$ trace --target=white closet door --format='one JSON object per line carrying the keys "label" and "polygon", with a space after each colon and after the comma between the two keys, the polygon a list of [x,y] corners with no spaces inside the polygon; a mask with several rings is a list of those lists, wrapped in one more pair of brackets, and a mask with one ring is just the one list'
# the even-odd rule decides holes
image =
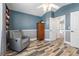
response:
{"label": "white closet door", "polygon": [[79,48],[79,11],[75,12],[72,12],[71,15],[71,45],[75,47]]}

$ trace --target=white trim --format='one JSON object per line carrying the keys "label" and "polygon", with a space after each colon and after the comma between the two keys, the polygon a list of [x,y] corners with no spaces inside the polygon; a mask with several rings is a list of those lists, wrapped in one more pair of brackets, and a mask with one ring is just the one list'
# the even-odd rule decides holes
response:
{"label": "white trim", "polygon": [[2,13],[2,2],[0,5],[0,55],[2,55],[2,45],[1,47],[2,43],[2,23],[3,19],[2,16],[3,18]]}
{"label": "white trim", "polygon": [[[24,29],[26,30],[21,30],[24,31],[37,31],[37,29]],[[49,29],[45,29],[45,31],[51,31]],[[8,30],[11,31],[19,31],[17,30]]]}
{"label": "white trim", "polygon": [[45,37],[45,41],[53,41],[53,40],[49,38],[50,39],[46,38]]}
{"label": "white trim", "polygon": [[37,40],[37,38],[30,38],[30,42],[31,41]]}
{"label": "white trim", "polygon": [[70,45],[71,45],[71,43],[67,41],[64,41],[64,43],[66,43]]}
{"label": "white trim", "polygon": [[[30,42],[31,41],[37,40],[37,38],[30,38]],[[43,40],[48,41],[53,41],[51,40],[46,38]]]}

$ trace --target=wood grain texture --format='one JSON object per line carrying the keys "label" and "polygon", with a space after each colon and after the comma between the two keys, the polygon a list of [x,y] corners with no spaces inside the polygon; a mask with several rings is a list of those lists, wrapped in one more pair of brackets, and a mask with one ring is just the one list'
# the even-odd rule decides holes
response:
{"label": "wood grain texture", "polygon": [[6,51],[6,54],[4,55],[9,56],[79,56],[79,52],[78,54],[79,50],[79,49],[71,46],[67,44],[64,43],[63,39],[59,38],[51,42],[47,41],[40,41],[36,40],[31,42],[30,43],[29,47],[18,53],[18,52],[10,50],[10,49]]}
{"label": "wood grain texture", "polygon": [[37,39],[40,41],[45,39],[45,24],[40,22],[38,22],[37,25]]}

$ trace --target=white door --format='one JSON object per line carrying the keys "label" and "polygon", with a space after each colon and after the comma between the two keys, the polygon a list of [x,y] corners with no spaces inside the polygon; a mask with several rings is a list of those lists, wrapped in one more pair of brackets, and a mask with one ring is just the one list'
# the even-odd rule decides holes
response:
{"label": "white door", "polygon": [[79,11],[75,12],[72,12],[71,15],[71,45],[75,47],[79,48]]}

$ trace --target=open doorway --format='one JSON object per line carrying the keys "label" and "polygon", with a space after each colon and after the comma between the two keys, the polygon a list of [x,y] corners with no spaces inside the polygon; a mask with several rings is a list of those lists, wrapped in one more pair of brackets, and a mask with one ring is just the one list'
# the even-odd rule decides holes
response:
{"label": "open doorway", "polygon": [[65,15],[63,16],[56,17],[54,18],[50,18],[50,39],[53,40],[57,39],[58,38],[64,38],[64,34],[65,26]]}

